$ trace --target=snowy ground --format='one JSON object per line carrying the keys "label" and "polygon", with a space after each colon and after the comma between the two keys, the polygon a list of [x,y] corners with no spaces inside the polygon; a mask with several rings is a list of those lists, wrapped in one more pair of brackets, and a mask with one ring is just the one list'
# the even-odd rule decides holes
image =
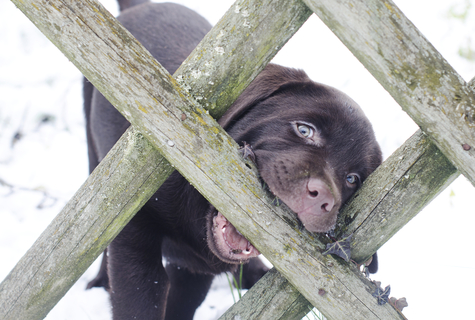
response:
{"label": "snowy ground", "polygon": [[[82,110],[81,76],[72,64],[8,1],[1,0],[0,6],[0,119],[0,279],[4,278],[40,234],[87,177],[87,162]],[[470,251],[475,242],[471,236],[474,210],[475,189],[462,176],[380,250],[380,272],[372,278],[382,281],[383,285],[391,284],[393,296],[407,298],[410,306],[403,311],[409,319],[474,319],[473,308],[475,279],[474,270],[475,257]],[[410,119],[342,44],[316,17],[312,17],[274,60],[280,64],[305,69],[313,80],[332,85],[346,92],[361,105],[372,122],[385,156],[389,155],[411,135],[417,128]],[[395,0],[396,3],[461,75],[468,81],[475,75],[475,61],[460,57],[459,52],[468,54],[475,26],[475,10],[467,6],[471,0]],[[46,319],[84,319],[105,320],[110,318],[107,296],[102,289],[84,290],[86,283],[97,273],[98,265],[97,261],[50,313]],[[215,283],[203,306],[198,311],[195,319],[216,319],[233,301],[225,278],[221,277]],[[231,4],[231,0],[182,0],[177,1],[197,11],[214,24]],[[103,0],[104,5],[114,14],[118,13],[114,0]],[[458,13],[462,13],[467,9],[468,17],[453,17]]]}

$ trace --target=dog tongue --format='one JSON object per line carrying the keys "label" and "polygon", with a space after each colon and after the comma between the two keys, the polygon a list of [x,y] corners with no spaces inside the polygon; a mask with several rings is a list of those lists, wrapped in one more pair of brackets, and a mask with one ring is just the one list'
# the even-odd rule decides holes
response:
{"label": "dog tongue", "polygon": [[253,250],[257,251],[243,235],[230,223],[227,220],[219,211],[218,215],[214,218],[220,229],[222,231],[224,240],[230,249],[235,253],[243,253],[248,254]]}
{"label": "dog tongue", "polygon": [[226,241],[230,247],[231,248],[235,250],[248,251],[250,250],[250,245],[249,241],[242,236],[237,229],[229,224],[226,228],[225,237]]}

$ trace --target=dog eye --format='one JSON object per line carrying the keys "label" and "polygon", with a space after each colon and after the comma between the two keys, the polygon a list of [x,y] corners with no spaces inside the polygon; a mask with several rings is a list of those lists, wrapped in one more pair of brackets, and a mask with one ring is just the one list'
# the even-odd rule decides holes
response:
{"label": "dog eye", "polygon": [[305,143],[311,145],[318,147],[324,147],[324,140],[321,136],[319,130],[312,124],[301,121],[291,121],[292,127],[295,133],[298,137],[303,138]]}
{"label": "dog eye", "polygon": [[306,125],[302,124],[298,124],[297,127],[298,131],[302,136],[306,138],[310,138],[312,137],[314,132],[313,129]]}
{"label": "dog eye", "polygon": [[347,184],[351,187],[353,187],[357,185],[360,179],[360,178],[357,174],[351,173],[352,174],[348,174],[346,178]]}

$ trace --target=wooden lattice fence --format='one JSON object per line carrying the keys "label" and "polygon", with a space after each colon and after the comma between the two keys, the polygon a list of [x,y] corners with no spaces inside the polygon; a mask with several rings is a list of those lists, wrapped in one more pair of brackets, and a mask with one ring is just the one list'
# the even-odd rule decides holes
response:
{"label": "wooden lattice fence", "polygon": [[[388,304],[381,307],[371,295],[375,286],[350,264],[343,263],[340,259],[321,255],[325,240],[300,231],[290,212],[272,206],[259,185],[255,168],[241,159],[236,144],[212,118],[218,118],[314,11],[323,20],[424,131],[416,133],[371,176],[342,213],[339,226],[340,234],[353,232],[354,260],[363,261],[400,229],[461,172],[475,185],[475,128],[474,91],[446,62],[391,1],[372,0],[342,1],[314,0],[238,0],[171,78],[152,56],[95,0],[12,0],[38,27],[122,113],[134,125],[125,134],[7,277],[0,286],[0,319],[39,319],[44,317],[169,175],[175,167],[274,264],[275,268],[231,310],[223,318],[232,319],[299,319],[306,311],[310,302],[329,319],[403,319],[402,315]],[[250,14],[245,16],[234,14],[244,9]]]}

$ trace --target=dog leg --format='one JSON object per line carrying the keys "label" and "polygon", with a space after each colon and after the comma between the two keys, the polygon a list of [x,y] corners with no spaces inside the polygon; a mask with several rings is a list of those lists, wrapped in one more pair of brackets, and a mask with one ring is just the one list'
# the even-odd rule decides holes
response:
{"label": "dog leg", "polygon": [[[166,304],[170,283],[162,263],[161,244],[161,239],[148,241],[151,237],[151,233],[141,230],[129,223],[113,242],[109,245],[108,270],[113,319],[117,320],[136,319],[146,319],[163,320],[165,316]],[[140,233],[143,239],[136,236]]]}
{"label": "dog leg", "polygon": [[210,288],[214,275],[194,273],[191,272],[185,268],[179,267],[173,264],[167,264],[166,269],[170,282],[170,289],[167,303],[166,320],[192,320],[196,310],[204,300]]}

